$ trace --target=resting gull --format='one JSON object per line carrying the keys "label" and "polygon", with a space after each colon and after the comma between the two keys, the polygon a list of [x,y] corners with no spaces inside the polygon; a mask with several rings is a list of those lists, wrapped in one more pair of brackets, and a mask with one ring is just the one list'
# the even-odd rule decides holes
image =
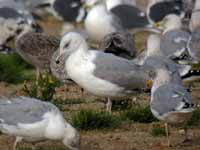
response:
{"label": "resting gull", "polygon": [[134,64],[133,62],[114,55],[113,54],[105,53],[101,51],[93,50],[89,50],[86,42],[84,38],[80,34],[72,32],[70,32],[63,36],[60,45],[60,56],[64,55],[69,58],[65,62],[66,68],[65,66],[66,71],[70,78],[80,86],[95,95],[109,98],[108,101],[107,110],[111,111],[111,104],[110,98],[115,97],[119,97],[130,96],[139,91],[144,91],[142,90],[148,89],[148,85],[149,81],[148,71],[143,69],[138,65]]}
{"label": "resting gull", "polygon": [[137,7],[136,2],[135,0],[107,0],[106,5],[107,5],[107,9],[110,11],[115,15],[120,18],[120,20],[122,24],[123,28],[128,29],[139,27],[144,27],[148,25],[149,24],[146,16],[145,12],[144,12]]}
{"label": "resting gull", "polygon": [[21,32],[28,29],[33,31],[38,29],[36,24],[33,18],[27,11],[22,3],[17,3],[11,0],[7,0],[9,1],[0,1],[0,26],[1,30],[0,35],[0,46],[2,47],[6,47],[5,45],[11,40],[19,36]]}
{"label": "resting gull", "polygon": [[160,45],[160,49],[163,54],[171,59],[173,59],[180,62],[186,62],[191,60],[191,58],[188,54],[187,48],[187,44],[189,40],[190,36],[190,33],[182,28],[182,21],[180,17],[174,14],[169,14],[171,15],[167,15],[159,24],[163,29],[164,30],[162,35],[161,38]]}
{"label": "resting gull", "polygon": [[200,2],[198,1],[196,1],[194,11],[193,9],[192,17],[190,21],[191,36],[188,42],[188,50],[190,55],[193,59],[195,63],[200,61],[200,42],[199,44],[200,40],[200,20],[199,22],[200,16],[200,10],[199,12],[200,6]]}
{"label": "resting gull", "polygon": [[[168,70],[165,68],[159,67],[157,66],[154,71],[155,71],[151,76],[153,80],[153,85],[151,91],[151,98],[150,107],[153,114],[156,118],[166,123],[166,133],[168,142],[167,145],[170,146],[169,136],[168,131],[168,123],[175,124],[182,124],[189,120],[194,110],[194,106],[192,102],[192,98],[191,97],[184,86],[180,82],[181,80],[179,75],[178,77],[176,72],[172,72]],[[155,61],[157,62],[156,59],[148,59],[150,60],[146,60],[146,64],[148,65]],[[176,73],[176,76],[173,75]],[[186,137],[187,139],[187,135],[186,133]]]}
{"label": "resting gull", "polygon": [[83,21],[84,17],[85,19],[86,13],[84,8],[83,8],[81,0],[54,0],[53,4],[52,5],[53,8],[56,14],[64,20],[62,21],[69,22],[79,22]]}
{"label": "resting gull", "polygon": [[46,13],[50,13],[61,19],[66,22],[78,22],[83,20],[86,14],[86,13],[83,7],[82,8],[82,4],[81,0],[17,0],[15,1],[20,1],[24,3],[29,10],[30,11],[36,15],[40,17],[42,17],[42,15]]}
{"label": "resting gull", "polygon": [[153,24],[154,23],[160,21],[166,16],[169,14],[175,14],[180,15],[184,13],[183,5],[184,5],[182,0],[149,0],[148,6],[147,9],[147,15],[149,22]]}
{"label": "resting gull", "polygon": [[61,140],[65,146],[72,150],[79,150],[80,136],[77,130],[71,125],[67,122],[65,120],[61,112],[56,106],[51,103],[41,101],[37,99],[26,97],[17,97],[15,98],[0,98],[0,131],[5,134],[16,137],[15,144],[14,142],[13,150],[16,150],[17,143],[23,140],[29,142],[38,142],[44,140]]}
{"label": "resting gull", "polygon": [[120,19],[108,10],[107,9],[105,0],[102,1],[98,0],[94,0],[90,1],[86,1],[86,4],[84,5],[92,7],[89,11],[85,19],[84,24],[86,30],[90,39],[95,42],[97,43],[102,41],[105,36],[111,33],[119,31],[123,31],[123,28]]}
{"label": "resting gull", "polygon": [[193,10],[192,11],[191,17],[189,25],[190,30],[193,32],[195,29],[200,28],[200,1],[196,0],[194,6]]}
{"label": "resting gull", "polygon": [[135,57],[137,52],[135,46],[133,36],[128,32],[113,32],[115,33],[111,33],[105,36],[103,40],[101,41],[99,45],[99,49],[102,49],[104,52],[109,53],[115,54],[115,55],[129,59],[131,59]]}
{"label": "resting gull", "polygon": [[[159,56],[161,59],[161,60],[158,60],[157,64],[158,62],[164,59],[170,58],[168,56],[163,54],[160,49],[160,39],[161,35],[159,34],[150,34],[147,40],[147,47],[146,51],[143,52],[133,59],[133,62],[139,65],[144,65],[146,59]],[[194,75],[194,74],[190,73],[193,71],[191,66],[190,65],[180,64],[176,63],[170,59],[170,60],[168,60],[169,66],[174,65],[175,65],[175,68],[177,68],[179,73],[185,80],[188,79]],[[156,64],[155,65],[156,67]]]}

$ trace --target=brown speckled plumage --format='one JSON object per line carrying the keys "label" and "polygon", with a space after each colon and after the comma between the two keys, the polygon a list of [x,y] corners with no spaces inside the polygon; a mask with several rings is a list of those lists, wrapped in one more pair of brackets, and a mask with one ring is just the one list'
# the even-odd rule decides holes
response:
{"label": "brown speckled plumage", "polygon": [[104,38],[101,42],[99,48],[103,50],[107,53],[111,53],[118,56],[126,58],[131,59],[136,55],[136,52],[134,40],[131,34],[127,32],[117,32],[109,34],[108,35],[104,37]]}
{"label": "brown speckled plumage", "polygon": [[[52,56],[50,66],[51,72],[53,75],[54,76],[62,82],[65,83],[70,83],[72,82],[68,80],[70,79],[68,76],[66,71],[65,70],[65,63],[66,59],[64,55],[63,54],[60,58],[59,56],[59,60],[55,60],[57,59],[59,55],[59,51],[56,51]],[[58,61],[60,62],[57,62]]]}
{"label": "brown speckled plumage", "polygon": [[16,48],[17,52],[21,55],[22,58],[40,70],[49,70],[51,58],[53,54],[59,47],[60,40],[55,37],[46,35],[42,33],[39,33],[29,32],[20,37],[16,42]]}

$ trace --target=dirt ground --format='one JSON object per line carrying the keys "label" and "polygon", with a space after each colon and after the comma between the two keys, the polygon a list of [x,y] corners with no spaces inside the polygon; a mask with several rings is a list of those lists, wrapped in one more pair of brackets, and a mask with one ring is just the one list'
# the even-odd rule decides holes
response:
{"label": "dirt ground", "polygon": [[[200,129],[197,127],[189,130],[189,136],[191,140],[183,144],[184,137],[183,130],[178,127],[170,127],[170,136],[172,147],[166,147],[166,138],[163,136],[159,137],[155,137],[151,135],[151,130],[154,125],[164,126],[164,124],[160,122],[155,123],[147,124],[138,123],[128,124],[121,125],[119,128],[111,130],[82,131],[81,132],[81,150],[162,150],[200,150]],[[82,95],[80,88],[74,85],[68,86],[66,85],[56,90],[59,95],[63,94],[69,99],[92,99],[97,100],[90,103],[75,104],[65,105],[64,110],[65,117],[68,118],[73,113],[77,111],[81,108],[85,108],[96,109],[104,109],[104,104],[102,101],[98,101],[100,98],[93,96],[86,92]],[[40,143],[35,146],[35,150],[64,150],[65,148],[60,142],[50,141],[45,141],[47,142]],[[22,85],[14,86],[16,85],[10,85],[6,83],[0,83],[0,95],[8,95],[12,94],[16,95],[20,95],[19,91],[22,87]],[[0,150],[11,150],[13,141],[13,138],[9,137],[5,135],[0,135]],[[200,95],[197,88],[200,85],[193,85],[192,92],[193,99],[197,99],[198,103]],[[31,147],[31,145],[27,143],[20,143],[18,149],[19,150],[29,150]],[[147,101],[150,98],[144,95],[142,100],[140,95],[140,101]]]}

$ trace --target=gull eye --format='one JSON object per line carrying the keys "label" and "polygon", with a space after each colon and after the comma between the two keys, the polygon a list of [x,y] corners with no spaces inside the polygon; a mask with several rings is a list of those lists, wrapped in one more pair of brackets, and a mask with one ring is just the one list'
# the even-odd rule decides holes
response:
{"label": "gull eye", "polygon": [[70,41],[68,42],[64,45],[64,48],[68,48],[70,44]]}
{"label": "gull eye", "polygon": [[150,70],[149,73],[148,73],[150,78],[155,78],[156,76],[156,72],[152,70]]}
{"label": "gull eye", "polygon": [[58,60],[56,60],[56,64],[59,64],[61,62]]}

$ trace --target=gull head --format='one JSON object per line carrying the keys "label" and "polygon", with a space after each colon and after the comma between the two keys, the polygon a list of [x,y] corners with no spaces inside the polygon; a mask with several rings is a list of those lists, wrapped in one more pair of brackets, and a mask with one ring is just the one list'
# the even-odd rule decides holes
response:
{"label": "gull head", "polygon": [[83,50],[83,51],[87,49],[88,47],[86,41],[82,35],[78,33],[74,32],[71,32],[67,33],[62,37],[59,48],[59,54],[57,59],[56,60],[56,61],[60,59],[59,58],[63,55],[65,55],[65,58],[69,57],[71,54],[79,50]]}
{"label": "gull head", "polygon": [[71,150],[79,150],[80,148],[80,135],[78,131],[73,127],[69,124],[67,123],[66,122],[65,132],[64,130],[63,144],[68,148]]}
{"label": "gull head", "polygon": [[182,27],[182,21],[180,16],[174,14],[170,14],[166,16],[161,22],[157,23],[158,24],[160,28],[164,30],[164,33],[171,30],[177,29],[181,29]]}

